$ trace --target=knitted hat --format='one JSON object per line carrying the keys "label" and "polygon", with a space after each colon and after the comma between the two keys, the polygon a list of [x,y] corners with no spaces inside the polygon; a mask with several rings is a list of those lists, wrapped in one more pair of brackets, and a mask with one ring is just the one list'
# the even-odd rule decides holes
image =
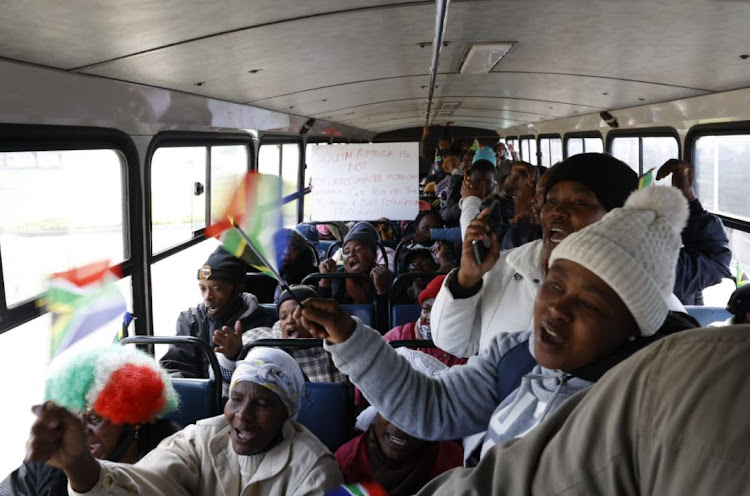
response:
{"label": "knitted hat", "polygon": [[[436,376],[449,367],[436,358],[426,353],[404,347],[399,347],[395,351],[404,357],[409,363],[413,369],[429,377]],[[368,430],[374,421],[378,412],[373,406],[370,406],[362,411],[357,418],[355,426],[358,430],[364,431]]]}
{"label": "knitted hat", "polygon": [[472,165],[482,160],[486,161],[490,163],[494,166],[496,157],[494,152],[492,148],[488,147],[481,147],[475,154],[472,163]]}
{"label": "knitted hat", "polygon": [[420,307],[424,302],[424,301],[430,298],[436,298],[446,276],[445,275],[441,275],[432,279],[427,285],[424,290],[422,290],[418,296],[418,300]]}
{"label": "knitted hat", "polygon": [[379,238],[377,232],[373,226],[367,222],[359,222],[352,227],[345,237],[342,244],[342,249],[346,247],[346,245],[349,241],[356,240],[360,242],[372,250],[373,254],[377,253],[377,244]]}
{"label": "knitted hat", "polygon": [[231,254],[219,245],[209,257],[203,266],[198,270],[197,277],[200,280],[226,280],[237,283],[243,282],[247,271],[248,267],[243,261]]}
{"label": "knitted hat", "polygon": [[430,193],[434,194],[436,189],[436,183],[433,181],[426,184],[423,191],[424,194],[428,194]]}
{"label": "knitted hat", "polygon": [[610,155],[598,153],[585,153],[572,156],[557,165],[549,171],[549,178],[545,192],[545,196],[554,185],[563,181],[575,181],[583,184],[590,188],[600,202],[608,211],[613,208],[622,206],[630,193],[637,189],[638,183],[638,176],[627,164]]}
{"label": "knitted hat", "polygon": [[622,208],[613,209],[598,221],[566,237],[553,251],[550,258],[550,267],[557,259],[566,259],[578,263],[598,276],[619,295],[635,319],[643,336],[649,336],[655,333],[664,321],[669,311],[667,301],[674,288],[677,259],[681,245],[681,232],[686,223],[688,215],[687,201],[679,190],[672,187],[652,186],[635,192],[629,197]]}
{"label": "knitted hat", "polygon": [[295,295],[299,301],[303,301],[308,298],[318,297],[318,293],[314,286],[307,285],[292,285],[289,290],[284,290],[279,297],[277,304],[277,311],[283,302],[294,299]]}
{"label": "knitted hat", "polygon": [[168,375],[151,356],[132,347],[115,345],[86,350],[78,353],[64,354],[51,364],[46,382],[46,398],[73,412],[92,410],[102,417],[116,424],[140,425],[161,417],[177,409],[179,400]]}

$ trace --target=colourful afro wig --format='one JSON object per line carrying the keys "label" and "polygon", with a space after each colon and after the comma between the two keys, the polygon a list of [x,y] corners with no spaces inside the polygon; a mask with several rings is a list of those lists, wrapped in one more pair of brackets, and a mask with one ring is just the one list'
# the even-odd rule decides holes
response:
{"label": "colourful afro wig", "polygon": [[132,347],[112,345],[92,349],[62,357],[51,364],[46,385],[46,399],[75,412],[90,410],[116,424],[140,425],[161,417],[177,409],[179,400],[168,375],[151,356]]}

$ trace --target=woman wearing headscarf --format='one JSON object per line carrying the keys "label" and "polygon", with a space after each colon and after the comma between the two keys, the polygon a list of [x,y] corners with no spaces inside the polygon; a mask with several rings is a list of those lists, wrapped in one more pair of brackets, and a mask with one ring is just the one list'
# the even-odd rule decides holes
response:
{"label": "woman wearing headscarf", "polygon": [[232,377],[228,401],[223,415],[201,421],[184,429],[166,440],[134,466],[96,460],[88,450],[80,425],[69,411],[51,402],[39,408],[28,445],[28,459],[62,468],[70,481],[70,494],[115,495],[147,494],[157,496],[222,494],[233,495],[267,494],[282,495],[321,495],[342,482],[342,477],[334,458],[317,438],[294,420],[298,414],[303,384],[302,373],[294,360],[282,351],[270,348],[255,348],[239,363]]}
{"label": "woman wearing headscarf", "polygon": [[[418,439],[405,433],[378,413],[371,405],[358,416],[356,427],[365,432],[338,448],[335,455],[347,483],[374,482],[378,483],[392,496],[408,495],[413,494],[435,477],[450,469],[462,466],[463,450],[459,445],[451,441],[430,442]],[[448,367],[433,357],[415,350],[400,347],[397,352],[406,358],[414,369],[427,376],[435,376]]]}
{"label": "woman wearing headscarf", "polygon": [[[64,355],[51,365],[46,384],[46,394],[48,399],[68,409],[80,423],[88,449],[93,458],[128,464],[136,462],[154,448],[162,439],[177,432],[180,428],[172,422],[157,419],[176,409],[178,401],[169,376],[150,356],[133,348],[115,345]],[[0,484],[0,494],[56,496],[68,496],[68,481],[63,471],[48,465],[26,461]],[[34,407],[34,413],[39,412],[42,407]]]}

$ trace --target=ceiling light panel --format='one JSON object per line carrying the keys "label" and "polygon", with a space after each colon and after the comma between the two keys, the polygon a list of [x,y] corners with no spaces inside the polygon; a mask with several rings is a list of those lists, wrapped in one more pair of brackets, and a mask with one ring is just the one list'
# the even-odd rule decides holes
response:
{"label": "ceiling light panel", "polygon": [[458,71],[462,74],[488,74],[495,66],[518,42],[512,41],[510,42],[501,42],[479,43],[469,44],[467,48],[466,53],[459,65]]}

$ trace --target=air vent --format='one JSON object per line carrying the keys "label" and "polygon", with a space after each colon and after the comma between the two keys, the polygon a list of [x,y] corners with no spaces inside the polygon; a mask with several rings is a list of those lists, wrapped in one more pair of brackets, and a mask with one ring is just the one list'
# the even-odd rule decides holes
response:
{"label": "air vent", "polygon": [[458,72],[464,74],[488,74],[495,66],[518,42],[512,41],[508,42],[494,42],[469,44],[459,65]]}

